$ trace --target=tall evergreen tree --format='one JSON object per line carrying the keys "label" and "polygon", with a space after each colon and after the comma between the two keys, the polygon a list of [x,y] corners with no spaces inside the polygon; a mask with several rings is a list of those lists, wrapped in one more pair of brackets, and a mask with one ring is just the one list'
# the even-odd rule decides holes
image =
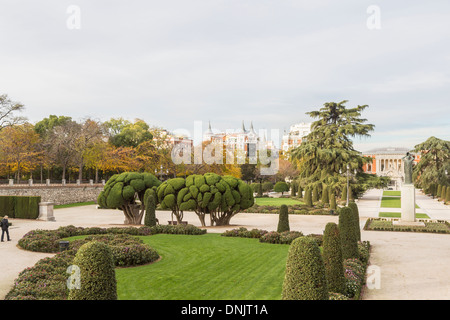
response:
{"label": "tall evergreen tree", "polygon": [[445,174],[445,170],[450,171],[450,141],[439,139],[433,136],[422,143],[415,146],[413,151],[422,154],[419,163],[413,168],[413,179],[416,183],[416,185],[427,190],[433,184],[445,184],[447,179]]}
{"label": "tall evergreen tree", "polygon": [[346,182],[346,178],[338,172],[346,170],[347,163],[351,170],[360,169],[366,160],[362,157],[360,153],[354,149],[352,138],[359,137],[368,137],[370,132],[374,130],[374,124],[366,124],[367,120],[361,117],[361,113],[369,106],[365,105],[360,105],[354,108],[348,108],[344,105],[348,102],[345,100],[338,103],[334,102],[325,103],[324,106],[317,111],[313,111],[306,113],[316,120],[312,124],[311,129],[311,133],[307,135],[302,144],[291,152],[291,157],[299,162],[299,166],[300,178],[305,180],[308,183],[321,182],[331,185],[338,183],[342,185]]}

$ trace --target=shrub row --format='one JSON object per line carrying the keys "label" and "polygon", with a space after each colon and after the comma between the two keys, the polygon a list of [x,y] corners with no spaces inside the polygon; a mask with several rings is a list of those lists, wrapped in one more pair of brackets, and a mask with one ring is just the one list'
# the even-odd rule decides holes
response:
{"label": "shrub row", "polygon": [[[221,234],[222,236],[229,237],[258,238],[260,242],[266,243],[279,244],[291,244],[293,240],[299,237],[304,236],[302,232],[296,231],[291,231],[279,232],[273,231],[269,232],[265,230],[255,229],[249,230],[243,227],[236,229],[228,230]],[[319,246],[322,246],[323,236],[321,235],[315,234],[305,235],[314,239]]]}
{"label": "shrub row", "polygon": [[383,231],[395,231],[414,232],[435,233],[450,234],[450,222],[443,220],[418,220],[424,222],[425,226],[418,226],[394,225],[393,223],[396,219],[370,218],[366,222],[364,226],[364,230]]}
{"label": "shrub row", "polygon": [[6,215],[11,218],[28,219],[37,219],[39,215],[39,204],[41,201],[41,197],[31,196],[0,196],[0,211],[2,215]]}
{"label": "shrub row", "polygon": [[[305,205],[288,205],[289,210],[289,214],[310,215],[330,215],[330,209],[324,209],[319,207],[315,208],[310,208]],[[241,211],[247,213],[265,213],[272,214],[279,213],[280,207],[278,206],[264,206],[255,204],[248,209]]]}
{"label": "shrub row", "polygon": [[151,227],[144,226],[142,227],[116,227],[106,228],[90,227],[86,228],[71,226],[67,226],[61,227],[55,230],[33,230],[24,235],[19,241],[18,243],[21,248],[31,251],[40,252],[55,253],[59,251],[59,241],[64,238],[83,235],[108,234],[125,234],[137,236],[144,236],[162,233],[169,234],[181,234],[198,235],[205,234],[207,230],[198,228],[192,225],[158,225]]}

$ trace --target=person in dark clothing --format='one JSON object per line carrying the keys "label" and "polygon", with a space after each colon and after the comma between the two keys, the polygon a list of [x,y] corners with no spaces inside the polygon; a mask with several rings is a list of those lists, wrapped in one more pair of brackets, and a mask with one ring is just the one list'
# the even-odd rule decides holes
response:
{"label": "person in dark clothing", "polygon": [[8,216],[6,216],[1,220],[0,224],[2,231],[1,241],[4,242],[4,235],[6,232],[7,236],[7,240],[10,241],[11,241],[9,234],[9,230],[8,229],[9,227]]}

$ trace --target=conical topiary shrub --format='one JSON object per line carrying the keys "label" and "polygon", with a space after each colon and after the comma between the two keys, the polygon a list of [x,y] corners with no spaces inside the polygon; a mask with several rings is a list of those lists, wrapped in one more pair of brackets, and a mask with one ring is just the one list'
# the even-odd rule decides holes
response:
{"label": "conical topiary shrub", "polygon": [[310,187],[308,187],[305,189],[305,193],[304,200],[307,207],[313,207],[312,196],[312,192]]}
{"label": "conical topiary shrub", "polygon": [[323,259],[316,240],[311,237],[299,237],[292,241],[287,258],[285,276],[282,291],[282,300],[328,300],[328,290]]}
{"label": "conical topiary shrub", "polygon": [[337,208],[336,197],[334,192],[330,192],[330,208],[331,210],[336,211]]}
{"label": "conical topiary shrub", "polygon": [[315,203],[319,201],[319,195],[318,186],[316,185],[314,185],[312,191],[312,202]]}
{"label": "conical topiary shrub", "polygon": [[298,187],[297,193],[299,198],[303,198],[303,189],[301,185],[300,184],[299,182]]}
{"label": "conical topiary shrub", "polygon": [[322,192],[322,204],[327,205],[329,205],[329,193],[328,186],[326,185],[324,185]]}
{"label": "conical topiary shrub", "polygon": [[79,269],[80,288],[73,287],[70,289],[68,299],[71,300],[117,300],[117,287],[115,275],[113,255],[110,248],[104,243],[92,241],[81,246],[77,252],[72,264]]}
{"label": "conical topiary shrub", "polygon": [[342,249],[338,226],[336,223],[331,222],[326,225],[323,238],[323,257],[325,268],[326,275],[328,286],[328,291],[336,293],[344,293],[345,289],[345,280],[343,264],[342,253]]}
{"label": "conical topiary shrub", "polygon": [[282,204],[280,208],[279,219],[277,230],[277,232],[279,232],[290,231],[289,222],[289,218],[288,209],[287,205]]}
{"label": "conical topiary shrub", "polygon": [[146,209],[144,221],[145,226],[150,226],[148,227],[156,226],[157,222],[156,215],[156,193],[153,193],[148,196],[146,200],[146,206],[145,204]]}
{"label": "conical topiary shrub", "polygon": [[348,207],[343,207],[339,209],[339,230],[342,248],[342,253],[343,259],[357,258],[359,257],[358,250],[358,244],[357,237],[355,229],[354,217],[354,213],[352,209]]}
{"label": "conical topiary shrub", "polygon": [[349,206],[353,211],[354,228],[357,241],[361,241],[361,234],[359,222],[359,210],[357,204],[354,202],[349,202],[348,208]]}
{"label": "conical topiary shrub", "polygon": [[346,201],[347,199],[347,186],[344,186],[342,189],[341,197],[341,201]]}

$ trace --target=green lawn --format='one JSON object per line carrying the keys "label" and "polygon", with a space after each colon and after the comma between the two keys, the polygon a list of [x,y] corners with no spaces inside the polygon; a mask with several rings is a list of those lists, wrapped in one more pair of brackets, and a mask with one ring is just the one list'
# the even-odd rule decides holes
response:
{"label": "green lawn", "polygon": [[[399,212],[380,212],[379,215],[379,217],[392,218],[401,218],[401,213]],[[416,213],[416,219],[430,219],[430,217],[426,214],[420,213]]]}
{"label": "green lawn", "polygon": [[284,245],[261,243],[256,239],[223,237],[218,234],[207,234],[199,236],[158,234],[141,238],[158,252],[163,259],[152,264],[137,267],[116,269],[116,276],[118,283],[118,293],[119,299],[126,300],[250,300],[277,300],[281,298],[282,285],[284,277],[285,266],[289,245]]}
{"label": "green lawn", "polygon": [[401,191],[383,191],[383,196],[401,196]]}
{"label": "green lawn", "polygon": [[265,197],[261,198],[255,198],[255,204],[256,204],[260,206],[280,206],[284,204],[287,205],[297,205],[304,204],[304,202],[295,199],[289,198],[272,198]]}
{"label": "green lawn", "polygon": [[[401,197],[396,197],[388,196],[384,197],[383,195],[381,202],[381,207],[384,208],[401,208]],[[416,208],[420,208],[419,207],[416,203]]]}
{"label": "green lawn", "polygon": [[97,203],[94,201],[90,201],[92,202],[83,202],[67,204],[60,205],[56,205],[55,204],[54,209],[58,209],[65,208],[74,207],[90,205],[94,205]]}

